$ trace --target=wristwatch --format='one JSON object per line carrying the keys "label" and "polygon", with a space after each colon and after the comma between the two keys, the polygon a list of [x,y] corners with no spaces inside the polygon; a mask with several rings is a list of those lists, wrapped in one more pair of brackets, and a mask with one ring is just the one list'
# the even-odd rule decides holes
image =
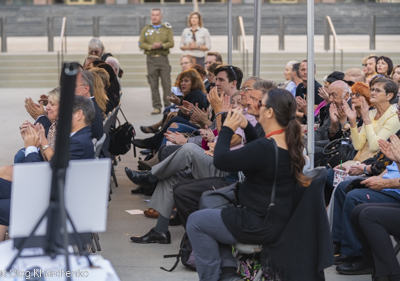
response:
{"label": "wristwatch", "polygon": [[364,167],[364,174],[369,176],[371,174],[366,170],[367,166],[366,164]]}
{"label": "wristwatch", "polygon": [[49,146],[50,145],[45,145],[44,147],[43,145],[42,151],[45,151]]}

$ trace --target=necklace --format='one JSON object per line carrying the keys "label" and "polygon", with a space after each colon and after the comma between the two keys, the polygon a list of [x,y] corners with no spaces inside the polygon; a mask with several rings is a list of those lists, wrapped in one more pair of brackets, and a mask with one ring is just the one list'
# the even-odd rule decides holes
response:
{"label": "necklace", "polygon": [[272,136],[273,135],[275,135],[280,134],[284,132],[284,129],[280,129],[282,130],[277,130],[270,133],[265,136],[265,138],[268,138]]}

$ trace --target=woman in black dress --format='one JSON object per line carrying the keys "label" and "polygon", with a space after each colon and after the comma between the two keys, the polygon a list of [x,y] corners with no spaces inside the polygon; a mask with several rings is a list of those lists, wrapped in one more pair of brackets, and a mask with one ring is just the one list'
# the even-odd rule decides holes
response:
{"label": "woman in black dress", "polygon": [[[293,211],[296,199],[295,191],[298,186],[306,187],[310,184],[311,180],[302,174],[305,161],[302,154],[303,146],[300,125],[295,119],[296,107],[296,102],[292,94],[286,90],[276,88],[265,95],[260,106],[260,122],[266,134],[265,138],[259,139],[254,129],[238,111],[230,112],[220,132],[214,155],[214,165],[219,169],[232,172],[242,171],[245,177],[238,194],[239,207],[231,208],[201,210],[192,214],[188,219],[187,230],[195,255],[197,271],[201,281],[224,280],[228,281],[242,280],[236,273],[236,260],[232,257],[230,244],[236,243],[261,244],[268,244],[276,241],[284,229]],[[278,168],[276,182],[276,189],[275,206],[271,209],[266,224],[264,220],[270,200],[271,192],[275,174],[275,151],[272,138],[276,142],[279,152]],[[247,145],[237,150],[230,150],[230,142],[233,134],[239,126],[245,130]]]}

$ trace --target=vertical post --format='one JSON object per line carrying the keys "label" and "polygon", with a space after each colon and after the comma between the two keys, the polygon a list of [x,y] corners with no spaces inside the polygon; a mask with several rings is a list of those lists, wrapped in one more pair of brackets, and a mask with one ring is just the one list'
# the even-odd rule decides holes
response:
{"label": "vertical post", "polygon": [[142,30],[146,24],[145,21],[146,23],[146,16],[140,16],[136,19],[138,20],[139,34],[139,36]]}
{"label": "vertical post", "polygon": [[284,46],[285,27],[285,19],[283,15],[280,15],[279,18],[279,50],[284,50],[285,47]]}
{"label": "vertical post", "polygon": [[333,43],[333,71],[337,70],[336,69],[336,60],[335,56],[336,52],[336,42],[334,41],[336,41],[334,38]]}
{"label": "vertical post", "polygon": [[99,35],[99,17],[93,17],[93,37],[99,37],[100,33]]}
{"label": "vertical post", "polygon": [[47,20],[47,25],[48,43],[48,52],[53,52],[54,50],[54,31],[53,26],[54,18],[52,17],[48,17]]}
{"label": "vertical post", "polygon": [[325,17],[324,24],[324,50],[328,51],[330,48],[330,30],[329,23],[327,17]]}
{"label": "vertical post", "polygon": [[193,11],[198,12],[199,12],[198,0],[192,0],[193,4]]}
{"label": "vertical post", "polygon": [[262,0],[254,0],[254,32],[253,61],[253,76],[259,76],[260,74],[260,52],[261,30],[261,16]]}
{"label": "vertical post", "polygon": [[6,18],[0,18],[1,32],[1,52],[7,52],[7,37],[6,22]]}
{"label": "vertical post", "polygon": [[228,38],[228,64],[232,64],[232,0],[228,0]]}
{"label": "vertical post", "polygon": [[376,44],[375,46],[376,28],[376,19],[375,15],[371,15],[370,20],[370,29],[369,27],[370,34],[369,32],[370,38],[370,50],[375,50]]}
{"label": "vertical post", "polygon": [[[314,112],[314,75],[314,0],[307,0],[307,63],[307,108],[308,112]],[[308,128],[307,145],[308,155],[310,159],[310,168],[313,169],[314,167],[314,118],[313,114],[308,114],[307,118]]]}
{"label": "vertical post", "polygon": [[239,48],[239,26],[238,22],[239,22],[238,18],[240,17],[236,16],[233,20],[233,50],[238,50]]}

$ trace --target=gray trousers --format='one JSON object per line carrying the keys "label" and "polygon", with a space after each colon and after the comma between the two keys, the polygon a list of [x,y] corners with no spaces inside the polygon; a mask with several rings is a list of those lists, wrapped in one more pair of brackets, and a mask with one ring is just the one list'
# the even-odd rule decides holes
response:
{"label": "gray trousers", "polygon": [[183,180],[194,179],[200,179],[210,177],[223,177],[228,173],[218,170],[213,164],[213,157],[206,155],[203,149],[195,144],[191,143],[187,143],[161,162],[152,167],[151,173],[159,178],[157,186],[151,198],[149,205],[152,208],[158,211],[164,217],[169,218],[171,214],[174,205],[173,194],[173,186]]}
{"label": "gray trousers", "polygon": [[192,213],[189,217],[186,230],[194,252],[197,272],[201,281],[215,281],[219,280],[220,274],[220,269],[224,267],[231,267],[236,268],[237,264],[236,259],[233,257],[231,244],[238,243],[226,227],[221,218],[221,209],[205,209]]}

